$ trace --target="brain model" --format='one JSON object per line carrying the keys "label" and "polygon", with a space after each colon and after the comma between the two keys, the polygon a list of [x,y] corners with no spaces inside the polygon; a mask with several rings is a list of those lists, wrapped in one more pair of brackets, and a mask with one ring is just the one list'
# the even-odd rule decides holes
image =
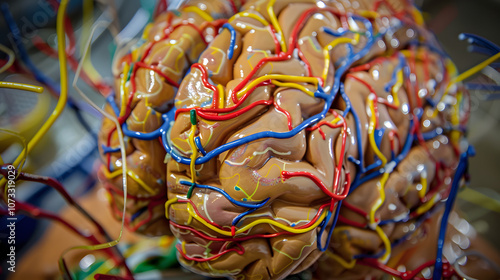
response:
{"label": "brain model", "polygon": [[[456,70],[424,27],[420,13],[412,4],[402,0],[384,1],[266,1],[258,0],[245,3],[218,1],[188,1],[178,10],[160,14],[128,53],[120,54],[114,66],[116,94],[108,100],[107,110],[117,115],[125,133],[129,184],[126,224],[131,229],[150,235],[174,234],[178,239],[178,257],[182,265],[197,273],[239,279],[280,279],[314,265],[319,278],[342,278],[379,277],[382,271],[373,268],[400,266],[391,273],[402,278],[425,277],[434,262],[440,217],[449,207],[443,201],[455,192],[463,174],[460,163],[462,128],[467,118],[465,100],[459,86],[450,82]],[[100,171],[117,217],[123,205],[117,132],[111,121],[105,120],[100,135],[100,147],[104,162]],[[445,277],[454,272],[442,258],[435,261],[437,271]],[[416,248],[419,242],[430,246],[424,254]]]}

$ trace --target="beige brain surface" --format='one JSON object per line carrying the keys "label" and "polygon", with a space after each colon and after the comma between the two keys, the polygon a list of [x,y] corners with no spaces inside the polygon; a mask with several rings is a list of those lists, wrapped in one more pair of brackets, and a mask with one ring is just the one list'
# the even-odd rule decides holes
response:
{"label": "beige brain surface", "polygon": [[[127,147],[130,184],[129,226],[150,235],[174,234],[179,240],[179,260],[182,265],[201,274],[239,279],[281,279],[316,264],[320,278],[380,276],[382,272],[372,268],[374,262],[396,264],[405,259],[409,270],[418,269],[417,261],[404,254],[419,242],[430,238],[439,226],[437,221],[451,188],[459,157],[458,143],[463,137],[457,126],[466,120],[456,101],[460,87],[449,88],[451,63],[422,24],[419,12],[405,1],[249,1],[234,16],[228,3],[189,1],[178,11],[161,14],[147,32],[141,45],[120,60],[116,66],[117,86],[125,92],[114,99],[122,114],[127,116],[125,93],[133,92],[126,124],[128,130],[155,136],[147,139],[129,134]],[[108,183],[116,209],[120,208],[119,178],[105,165],[100,173]],[[105,122],[100,135],[101,144],[108,147],[116,146],[117,139],[110,122]],[[103,159],[112,167],[120,166],[119,152],[105,152]]]}

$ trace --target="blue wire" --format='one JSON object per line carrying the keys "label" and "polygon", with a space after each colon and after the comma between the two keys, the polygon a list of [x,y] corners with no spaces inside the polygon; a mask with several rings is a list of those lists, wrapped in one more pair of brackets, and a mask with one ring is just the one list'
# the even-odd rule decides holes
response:
{"label": "blue wire", "polygon": [[350,32],[350,30],[343,30],[339,32],[333,30],[327,27],[323,27],[323,31],[327,34],[337,37],[343,36],[344,35],[348,32]]}
{"label": "blue wire", "polygon": [[120,147],[112,148],[107,146],[103,144],[101,146],[103,150],[103,154],[112,153],[120,151]]}
{"label": "blue wire", "polygon": [[317,246],[320,251],[323,252],[327,250],[331,239],[332,234],[337,222],[341,206],[342,206],[342,200],[340,200],[337,205],[335,214],[334,219],[330,228],[325,245],[322,248],[321,243],[321,239],[322,235],[326,228],[326,226],[332,214],[329,210],[327,216],[322,224],[321,228],[317,235]]}
{"label": "blue wire", "polygon": [[226,24],[223,24],[222,29],[228,29],[231,35],[230,41],[230,45],[228,51],[228,58],[231,59],[233,58],[234,51],[235,49],[236,33],[235,29],[228,23],[224,23]]}
{"label": "blue wire", "polygon": [[471,43],[491,50],[495,52],[496,53],[500,52],[500,47],[488,40],[480,36],[474,34],[468,33],[462,33],[460,34],[459,35],[459,39],[462,40],[466,39]]}
{"label": "blue wire", "polygon": [[421,134],[425,142],[426,141],[432,139],[438,136],[443,134],[444,130],[441,128],[439,127],[431,131],[422,133]]}
{"label": "blue wire", "polygon": [[[443,207],[444,204],[437,204],[437,205],[430,210],[431,211],[426,212],[420,217],[418,219],[415,223],[415,229],[410,231],[398,239],[391,243],[391,248],[397,247],[397,246],[406,241],[408,237],[409,237],[414,233],[416,229],[420,227],[423,222],[425,221],[436,212]],[[371,255],[367,254],[360,254],[353,256],[354,259],[375,258],[380,258],[385,253],[385,249],[384,247],[381,251]],[[405,219],[400,222],[405,222],[408,220],[406,219]],[[379,225],[382,225],[382,222],[380,222]],[[385,224],[388,224],[388,220],[387,223]]]}
{"label": "blue wire", "polygon": [[[317,234],[317,248],[322,252],[324,252],[328,246],[327,244],[329,243],[328,240],[325,242],[325,246],[323,248],[321,245],[321,239],[322,235],[325,230],[328,223],[331,217],[332,211],[331,213],[328,209],[327,215],[321,224],[321,228],[320,230]],[[332,227],[333,229],[333,226]]]}
{"label": "blue wire", "polygon": [[344,87],[345,89],[344,83],[341,83],[340,88],[341,96],[344,101],[346,104],[346,108],[343,113],[343,117],[346,118],[348,113],[351,112],[352,106],[352,104],[349,98],[345,92]]}
{"label": "blue wire", "polygon": [[489,56],[493,55],[497,52],[495,52],[489,48],[487,48],[475,45],[470,45],[467,47],[467,51],[476,53],[483,54]]}
{"label": "blue wire", "polygon": [[[159,128],[151,132],[146,132],[148,133],[133,131],[129,130],[126,122],[125,121],[122,125],[122,130],[125,136],[136,138],[142,140],[152,140],[161,136],[162,136],[162,133],[167,131],[170,127],[171,112],[176,110],[175,109],[171,109],[171,111],[165,114],[162,114],[163,123],[162,124]],[[110,101],[114,104],[114,100],[108,100],[108,102]]]}
{"label": "blue wire", "polygon": [[[197,188],[208,189],[216,191],[220,193],[224,196],[234,204],[241,207],[250,208],[259,208],[265,205],[270,199],[270,197],[269,197],[262,201],[255,203],[247,203],[235,200],[235,199],[231,197],[228,193],[221,189],[213,186],[207,185],[195,184],[196,189]],[[191,182],[182,180],[178,183],[188,186],[191,186],[192,184]]]}
{"label": "blue wire", "polygon": [[199,136],[194,139],[195,141],[195,143],[198,149],[203,155],[204,157],[206,154],[206,152],[203,147],[201,141],[200,137]]}
{"label": "blue wire", "polygon": [[256,211],[257,209],[258,208],[253,208],[240,214],[233,219],[232,224],[234,226],[236,226],[242,218],[249,214],[250,214]]}
{"label": "blue wire", "polygon": [[449,216],[453,208],[453,206],[459,187],[459,182],[460,180],[467,170],[468,162],[468,157],[475,154],[474,148],[470,145],[466,151],[460,156],[460,160],[454,176],[452,184],[450,193],[446,201],[445,208],[443,215],[441,219],[440,229],[437,247],[436,260],[434,268],[433,277],[434,280],[438,280],[441,279],[442,273],[442,252],[444,244],[446,234],[446,230],[448,223]]}
{"label": "blue wire", "polygon": [[132,222],[148,209],[148,206],[146,206],[140,209],[135,213],[131,216],[130,222]]}
{"label": "blue wire", "polygon": [[[395,169],[401,161],[406,157],[410,150],[413,142],[414,136],[411,132],[414,124],[413,119],[410,120],[409,131],[408,136],[401,152],[395,159],[390,162],[386,164],[386,166],[394,164]],[[382,175],[385,171],[385,167],[384,167],[369,174],[361,178],[353,180],[351,187],[349,191],[349,194],[353,192],[357,187],[366,182],[377,177]]]}
{"label": "blue wire", "polygon": [[117,105],[114,100],[115,94],[113,90],[108,96],[106,99],[107,102],[109,103],[115,114],[117,116],[119,115],[120,111]]}
{"label": "blue wire", "polygon": [[407,64],[406,59],[401,53],[398,53],[399,60],[399,64],[397,66],[393,71],[391,79],[385,86],[384,88],[386,92],[390,92],[390,90],[395,84],[397,80],[397,73]]}

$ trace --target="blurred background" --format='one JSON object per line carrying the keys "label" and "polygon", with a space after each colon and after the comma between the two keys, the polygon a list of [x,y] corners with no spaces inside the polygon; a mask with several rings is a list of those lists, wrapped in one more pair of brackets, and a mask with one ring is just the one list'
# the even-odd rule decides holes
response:
{"label": "blurred background", "polygon": [[[84,196],[96,183],[96,162],[98,158],[96,136],[100,123],[100,115],[85,104],[70,86],[70,94],[79,110],[66,109],[47,135],[27,159],[25,171],[57,178],[77,197]],[[500,202],[500,100],[488,100],[488,93],[481,91],[471,91],[472,107],[468,138],[475,147],[478,154],[470,160],[471,186],[475,193],[460,193],[458,203],[468,221],[499,250],[500,240],[496,235],[500,227],[498,223],[500,217],[498,204],[491,203],[491,198]],[[421,8],[428,27],[435,32],[444,49],[462,72],[484,60],[485,56],[467,51],[468,43],[458,39],[458,35],[463,32],[473,33],[487,38],[500,46],[500,1],[496,0],[417,0],[417,6]],[[108,83],[112,84],[110,66],[117,41],[126,41],[140,33],[143,27],[151,18],[156,4],[154,0],[129,1],[121,0],[111,1],[102,0],[94,2],[94,8],[91,12],[94,21],[105,20],[113,33],[99,29],[93,39],[91,59],[96,69]],[[42,0],[0,0],[1,8],[8,7],[20,30],[22,41],[33,64],[47,76],[58,82],[59,69],[57,60],[35,47],[38,38],[46,42],[49,46],[56,47],[54,1]],[[19,131],[26,139],[30,139],[47,115],[54,107],[56,102],[47,91],[39,95],[20,91],[13,95],[0,88],[0,127]],[[37,183],[24,182],[17,185],[16,198],[55,212],[59,211],[65,204],[62,198],[48,187]],[[23,216],[19,216],[17,231],[17,243],[18,257],[22,257],[39,240],[51,222],[41,219],[36,220]],[[0,153],[5,162],[11,161],[19,154],[23,147],[15,137],[0,132]],[[82,0],[72,0],[68,10],[76,38],[82,37]],[[0,242],[2,271],[5,271],[6,239],[8,233],[5,217],[0,217]],[[0,43],[10,47],[14,41],[5,20],[0,18]],[[34,83],[28,74],[0,74],[0,80]],[[79,82],[80,87],[98,104],[104,104],[104,98],[85,83]],[[475,76],[477,82],[489,79],[500,83],[500,77]],[[77,54],[82,49],[78,41]],[[71,82],[73,72],[69,71]],[[2,53],[0,59],[6,60]],[[1,273],[0,280],[6,275]],[[188,276],[194,279],[198,276]]]}

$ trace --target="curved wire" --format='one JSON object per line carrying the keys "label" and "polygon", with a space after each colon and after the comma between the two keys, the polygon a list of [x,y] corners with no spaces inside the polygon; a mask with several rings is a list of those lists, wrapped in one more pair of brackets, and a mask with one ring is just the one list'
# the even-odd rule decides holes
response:
{"label": "curved wire", "polygon": [[7,62],[1,67],[0,68],[0,73],[3,73],[13,65],[15,58],[15,53],[10,49],[2,44],[0,44],[0,50],[6,53],[8,57],[8,58]]}

